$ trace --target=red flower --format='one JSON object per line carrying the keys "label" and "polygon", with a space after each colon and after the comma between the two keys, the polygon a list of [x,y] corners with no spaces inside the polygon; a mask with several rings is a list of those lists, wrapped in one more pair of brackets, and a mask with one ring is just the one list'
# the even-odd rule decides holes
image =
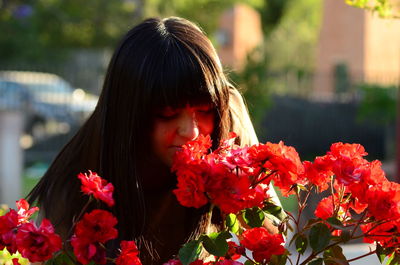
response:
{"label": "red flower", "polygon": [[182,146],[182,149],[175,153],[171,170],[174,172],[186,167],[190,163],[193,161],[197,161],[202,158],[206,154],[208,153],[212,145],[211,139],[209,135],[205,136],[200,134],[195,140],[187,142],[186,144]]}
{"label": "red flower", "polygon": [[113,185],[110,183],[107,184],[107,181],[99,176],[94,172],[89,171],[89,175],[81,173],[77,176],[81,181],[82,184],[81,189],[84,193],[89,195],[93,194],[94,197],[104,202],[111,208],[114,204],[114,199],[112,198],[112,194],[114,189]]}
{"label": "red flower", "polygon": [[19,263],[19,259],[18,258],[14,258],[12,259],[13,265],[22,265]]}
{"label": "red flower", "polygon": [[202,171],[201,167],[191,165],[187,165],[186,170],[182,169],[177,173],[177,181],[178,179],[177,189],[173,190],[173,192],[176,196],[180,204],[186,207],[192,207],[199,208],[203,206],[209,202],[205,194],[205,182],[203,178],[204,173]]}
{"label": "red flower", "polygon": [[223,174],[212,174],[207,184],[207,188],[211,198],[212,202],[220,208],[222,212],[227,213],[236,213],[241,210],[246,208],[250,208],[256,206],[262,206],[263,201],[266,197],[266,192],[264,192],[260,186],[255,189],[250,187],[251,184],[249,178],[245,177],[240,177],[235,174],[228,171]]}
{"label": "red flower", "polygon": [[367,154],[363,146],[358,144],[344,144],[340,142],[332,144],[329,152],[327,153],[327,157],[330,161],[330,166],[332,170],[336,176],[337,181],[341,184],[348,185],[362,181],[365,177],[365,175],[370,175],[370,166],[368,161],[362,158]]}
{"label": "red flower", "polygon": [[240,258],[245,252],[245,251],[244,247],[238,245],[234,242],[233,241],[229,241],[228,243],[229,249],[228,247],[227,258],[234,260],[236,260]]}
{"label": "red flower", "polygon": [[255,261],[260,262],[264,260],[268,263],[272,255],[279,255],[284,254],[285,250],[283,246],[284,240],[281,234],[277,234],[273,235],[268,232],[268,230],[263,227],[255,228],[247,230],[241,234],[242,238],[240,242],[244,247],[252,251],[253,251],[253,257]]}
{"label": "red flower", "polygon": [[18,222],[19,224],[28,222],[28,220],[35,212],[39,210],[39,208],[38,207],[34,207],[30,209],[29,210],[29,205],[27,201],[24,199],[20,199],[20,200],[16,202],[16,203],[18,210]]}
{"label": "red flower", "polygon": [[369,223],[361,226],[361,228],[364,234],[364,242],[371,243],[378,242],[382,247],[387,248],[400,248],[400,227],[399,223],[393,222],[387,222],[377,226],[373,223]]}
{"label": "red flower", "polygon": [[118,258],[116,259],[115,264],[118,265],[141,265],[141,262],[138,256],[139,252],[134,241],[122,241],[121,244],[121,252]]}
{"label": "red flower", "polygon": [[396,220],[400,221],[400,184],[393,182],[386,181],[380,185],[371,187],[366,193],[366,200],[368,204],[368,213],[374,217],[378,220]]}
{"label": "red flower", "polygon": [[318,217],[325,220],[333,216],[335,212],[337,212],[337,216],[339,220],[343,221],[346,217],[346,211],[344,206],[343,208],[343,203],[340,203],[337,194],[335,194],[334,198],[334,202],[332,202],[332,196],[327,197],[322,199],[318,204],[315,210],[314,214]]}
{"label": "red flower", "polygon": [[256,162],[263,163],[263,167],[270,172],[275,172],[272,176],[275,185],[281,189],[283,195],[287,196],[288,195],[293,184],[299,183],[303,183],[305,179],[300,179],[304,172],[304,167],[302,164],[298,154],[294,148],[289,146],[285,146],[281,140],[278,144],[275,144],[268,142],[264,144],[255,145],[249,148],[249,157]]}
{"label": "red flower", "polygon": [[53,254],[61,249],[62,245],[61,239],[58,235],[54,233],[54,229],[52,225],[49,220],[43,219],[40,227],[36,227],[33,223],[25,223],[20,226],[16,235],[16,241],[18,250],[22,256],[28,259],[32,262],[40,262],[45,261],[51,258]]}
{"label": "red flower", "polygon": [[315,163],[312,163],[308,161],[304,161],[303,164],[305,170],[303,178],[307,178],[309,182],[317,186],[319,190],[317,191],[321,192],[325,190],[329,187],[330,179],[330,178],[333,174],[333,172],[331,172],[327,166],[325,157],[317,157],[314,162]]}
{"label": "red flower", "polygon": [[85,238],[90,239],[90,242],[99,242],[104,243],[109,240],[116,238],[119,232],[113,227],[117,224],[117,220],[110,212],[102,210],[96,209],[89,213],[85,213],[83,217],[76,225],[75,230],[75,234],[78,240]]}
{"label": "red flower", "polygon": [[6,247],[7,249],[11,254],[16,253],[17,249],[16,241],[15,239],[16,229],[18,225],[18,214],[15,210],[11,209],[10,210],[7,214],[3,215],[5,216],[0,216],[0,248],[1,250],[5,248]]}
{"label": "red flower", "polygon": [[71,240],[71,244],[73,247],[73,251],[77,259],[80,263],[84,265],[88,264],[92,261],[93,261],[98,264],[106,264],[106,252],[104,248],[97,242],[93,242],[88,238],[79,238],[74,235]]}

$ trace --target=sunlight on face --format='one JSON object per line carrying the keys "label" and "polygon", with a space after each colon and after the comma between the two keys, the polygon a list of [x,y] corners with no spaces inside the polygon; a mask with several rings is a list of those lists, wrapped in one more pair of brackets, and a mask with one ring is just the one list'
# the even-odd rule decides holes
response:
{"label": "sunlight on face", "polygon": [[203,104],[194,106],[188,105],[183,108],[174,109],[170,107],[167,107],[156,112],[151,138],[153,151],[156,156],[166,165],[171,166],[173,157],[176,151],[185,143],[196,138],[201,134],[207,135],[212,133],[214,129],[215,110],[212,104]]}

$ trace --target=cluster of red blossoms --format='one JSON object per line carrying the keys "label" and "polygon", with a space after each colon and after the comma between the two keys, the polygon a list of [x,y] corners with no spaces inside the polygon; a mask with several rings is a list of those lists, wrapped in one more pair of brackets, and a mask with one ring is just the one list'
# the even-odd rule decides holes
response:
{"label": "cluster of red blossoms", "polygon": [[[54,253],[60,250],[62,246],[62,242],[60,237],[54,233],[54,229],[49,220],[44,219],[39,227],[32,221],[27,220],[39,209],[36,207],[29,209],[29,205],[23,198],[17,202],[18,212],[12,209],[6,214],[0,217],[0,250],[6,248],[11,255],[18,251],[24,257],[28,259],[32,262],[40,262],[50,259]],[[14,261],[15,264],[18,261]]]}
{"label": "cluster of red blossoms", "polygon": [[220,147],[214,151],[210,152],[211,142],[210,137],[202,136],[193,141],[186,144],[176,155],[173,170],[177,173],[178,185],[174,192],[179,202],[184,206],[197,208],[209,203],[216,205],[225,213],[237,213],[241,210],[255,206],[262,207],[264,201],[268,199],[268,185],[272,180],[285,196],[296,192],[295,186],[300,186],[309,191],[314,190],[322,192],[332,185],[333,194],[320,202],[315,212],[316,216],[325,220],[334,216],[346,225],[346,221],[359,214],[364,214],[357,224],[361,227],[366,242],[377,242],[384,247],[400,248],[400,184],[388,181],[381,167],[381,163],[377,160],[370,162],[363,158],[367,155],[363,146],[355,144],[334,143],[327,154],[316,158],[313,162],[307,161],[301,162],[298,154],[293,147],[285,146],[283,142],[260,144],[247,147],[240,147],[234,144],[236,135],[232,133],[229,139],[222,142]]}
{"label": "cluster of red blossoms", "polygon": [[[29,205],[25,200],[21,199],[17,204],[18,212],[12,209],[6,214],[0,217],[0,250],[6,249],[12,254],[19,252],[22,257],[26,258],[31,262],[43,262],[66,253],[65,247],[62,242],[61,237],[54,232],[54,228],[48,219],[44,219],[39,227],[29,220],[33,213],[40,210],[36,207],[29,209]],[[104,210],[95,209],[89,213],[85,213],[74,226],[74,233],[70,240],[76,260],[83,265],[93,262],[97,264],[106,264],[107,262],[105,245],[107,241],[114,239],[118,236],[118,231],[114,228],[117,223],[117,219],[109,212]],[[114,205],[112,194],[114,188],[112,184],[103,179],[94,172],[89,172],[89,174],[79,174],[78,177],[82,184],[81,188],[82,192],[104,202],[110,206]],[[140,255],[134,241],[122,241],[119,255],[114,261],[116,265],[141,265],[138,255]],[[13,259],[14,265],[18,264],[18,259]],[[69,253],[66,257],[70,257]]]}
{"label": "cluster of red blossoms", "polygon": [[227,140],[223,141],[218,149],[210,153],[211,141],[209,136],[200,136],[195,140],[186,144],[175,156],[174,163],[172,170],[176,172],[178,181],[177,188],[174,192],[182,206],[198,208],[210,202],[219,207],[224,213],[236,213],[244,208],[262,207],[265,200],[269,197],[268,190],[269,184],[272,180],[285,194],[289,193],[292,185],[298,183],[299,177],[304,174],[304,168],[297,153],[293,147],[286,146],[281,142],[277,144],[269,143],[256,145],[249,147],[240,147],[234,144],[236,135],[232,132]]}
{"label": "cluster of red blossoms", "polygon": [[358,144],[350,144],[336,143],[331,146],[330,151],[324,156],[315,158],[314,163],[307,162],[306,167],[306,175],[312,183],[322,190],[326,189],[332,176],[336,176],[334,183],[334,193],[329,197],[322,200],[318,205],[315,211],[316,216],[325,220],[335,215],[342,223],[351,225],[350,219],[355,219],[355,215],[363,214],[364,217],[360,223],[361,228],[364,234],[364,241],[368,243],[378,242],[382,246],[386,248],[393,247],[400,248],[400,184],[389,181],[381,167],[381,163],[377,160],[370,162],[363,158],[367,154],[362,146]]}

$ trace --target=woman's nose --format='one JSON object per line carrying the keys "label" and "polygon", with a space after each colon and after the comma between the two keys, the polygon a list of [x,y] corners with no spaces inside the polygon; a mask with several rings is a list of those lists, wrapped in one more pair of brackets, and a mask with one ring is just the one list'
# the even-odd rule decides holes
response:
{"label": "woman's nose", "polygon": [[178,133],[181,137],[185,138],[186,141],[196,139],[199,135],[199,129],[197,120],[194,112],[188,111],[183,114],[182,117],[179,122]]}

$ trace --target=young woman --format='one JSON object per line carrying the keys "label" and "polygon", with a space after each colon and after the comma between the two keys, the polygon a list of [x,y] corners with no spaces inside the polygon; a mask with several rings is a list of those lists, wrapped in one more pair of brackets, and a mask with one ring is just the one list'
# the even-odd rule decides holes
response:
{"label": "young woman", "polygon": [[[67,238],[72,225],[74,216],[78,215],[86,201],[80,190],[80,183],[76,176],[80,172],[94,171],[115,185],[114,196],[116,203],[112,211],[118,219],[119,240],[137,240],[143,264],[162,264],[177,254],[179,249],[184,242],[204,231],[209,225],[203,217],[206,209],[188,209],[179,205],[171,191],[175,187],[176,179],[170,171],[173,155],[181,145],[201,134],[211,134],[215,146],[232,130],[240,135],[240,144],[255,144],[257,139],[242,98],[238,91],[230,85],[223,72],[219,59],[210,41],[196,25],[184,19],[173,17],[165,19],[148,19],[130,30],[119,44],[110,62],[98,104],[92,115],[56,158],[42,179],[29,195],[30,203],[37,201],[44,212],[44,216],[52,221],[58,233]],[[117,241],[108,246],[112,253],[119,246]],[[92,209],[103,205],[92,205]]]}

